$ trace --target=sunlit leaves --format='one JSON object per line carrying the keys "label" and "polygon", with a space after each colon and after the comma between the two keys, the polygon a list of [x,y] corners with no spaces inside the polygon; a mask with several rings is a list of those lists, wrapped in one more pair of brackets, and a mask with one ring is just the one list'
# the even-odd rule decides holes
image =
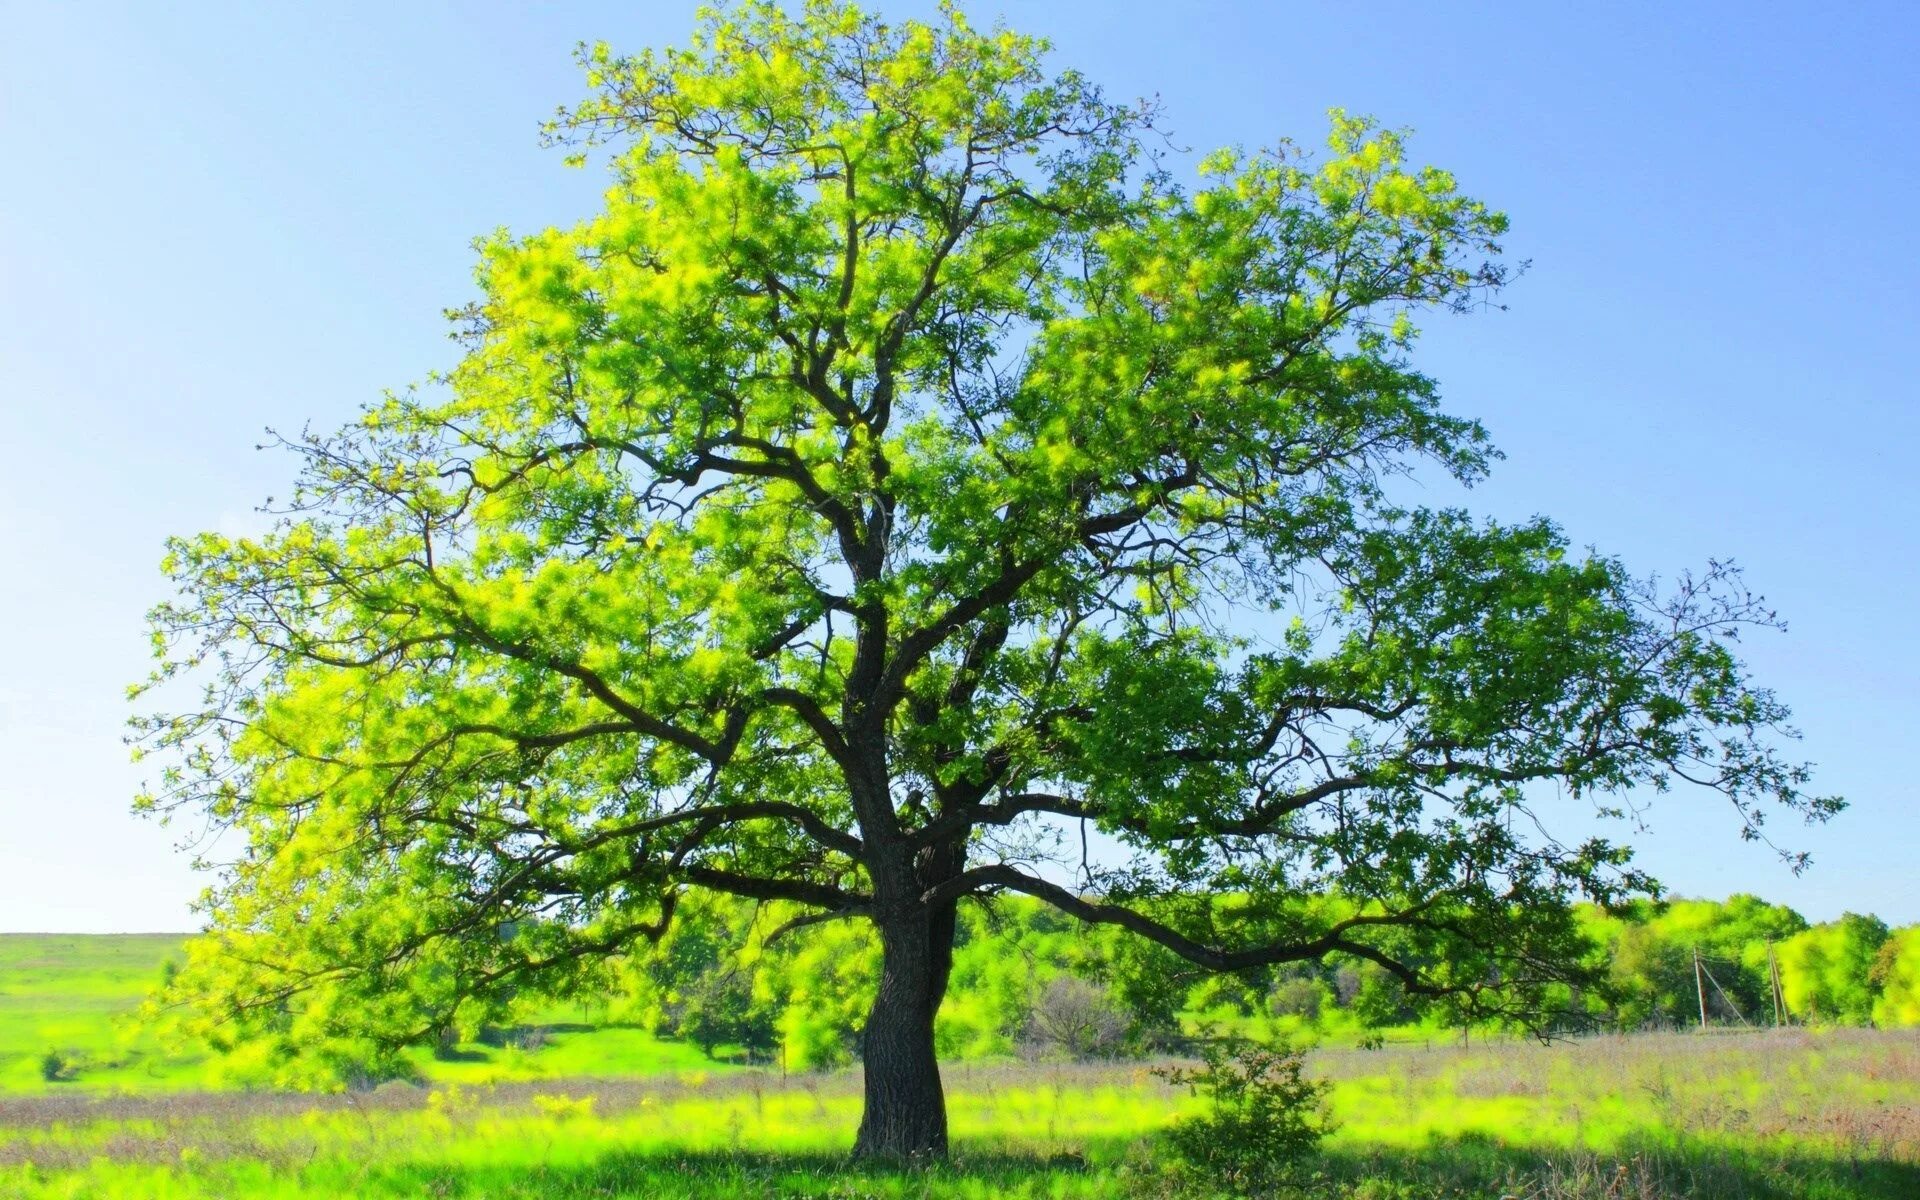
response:
{"label": "sunlit leaves", "polygon": [[[592,95],[548,127],[552,141],[606,158],[613,178],[598,211],[575,225],[479,241],[476,301],[453,316],[466,355],[446,377],[385,397],[341,433],[287,439],[303,470],[291,504],[264,537],[179,539],[164,565],[180,596],[154,612],[158,683],[207,687],[144,730],[170,760],[154,808],[209,817],[238,855],[208,900],[226,965],[197,974],[214,1008],[292,1039],[340,1037],[361,1004],[379,1044],[474,1019],[522,989],[570,986],[601,957],[657,933],[684,889],[700,885],[835,913],[948,911],[961,895],[1045,884],[1018,869],[1050,854],[1062,822],[1088,821],[1137,856],[1080,882],[1196,961],[1418,953],[1404,981],[1451,990],[1540,983],[1578,955],[1567,904],[1648,887],[1611,842],[1556,842],[1542,800],[1698,783],[1723,793],[1755,837],[1769,808],[1820,817],[1834,810],[1773,747],[1787,710],[1748,680],[1728,641],[1772,616],[1719,567],[1663,599],[1610,559],[1577,555],[1548,521],[1503,525],[1396,504],[1395,477],[1422,470],[1474,483],[1497,457],[1478,423],[1450,412],[1413,359],[1418,314],[1478,308],[1502,285],[1505,218],[1410,156],[1404,134],[1336,111],[1325,151],[1218,152],[1185,182],[1151,156],[1152,107],[1114,104],[1077,73],[1049,74],[1040,41],[943,14],[898,25],[817,0],[797,13],[763,2],[707,14],[688,47],[624,57],[598,44],[580,53]],[[1338,886],[1350,908],[1302,904],[1300,890]]]}

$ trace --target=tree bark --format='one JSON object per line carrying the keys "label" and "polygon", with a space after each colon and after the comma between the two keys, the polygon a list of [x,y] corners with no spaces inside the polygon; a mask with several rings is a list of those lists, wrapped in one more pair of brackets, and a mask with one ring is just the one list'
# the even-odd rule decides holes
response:
{"label": "tree bark", "polygon": [[[952,922],[917,903],[877,919],[883,952],[881,980],[863,1035],[864,1111],[854,1150],[857,1158],[925,1161],[945,1157],[948,1147],[946,1106],[934,1044],[934,1021],[951,958]],[[944,926],[946,945],[936,946],[936,928]]]}

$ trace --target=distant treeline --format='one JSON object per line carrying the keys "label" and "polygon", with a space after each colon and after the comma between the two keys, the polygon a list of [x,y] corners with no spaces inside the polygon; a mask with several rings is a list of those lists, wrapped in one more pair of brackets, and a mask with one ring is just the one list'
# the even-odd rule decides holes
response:
{"label": "distant treeline", "polygon": [[[1380,966],[1350,956],[1223,976],[1198,973],[1161,948],[1111,927],[1088,927],[1038,902],[1009,896],[986,908],[963,908],[951,986],[936,1023],[941,1053],[954,1059],[1018,1053],[1108,1056],[1167,1049],[1202,1029],[1375,1040],[1390,1030],[1458,1030],[1463,1022],[1453,1007],[1408,996]],[[1605,983],[1585,990],[1561,989],[1553,1021],[1560,1029],[1643,1029],[1698,1024],[1703,990],[1710,1023],[1770,1025],[1775,1019],[1774,967],[1788,1019],[1801,1024],[1920,1026],[1920,925],[1892,929],[1875,917],[1850,914],[1815,925],[1790,908],[1738,894],[1724,901],[1684,900],[1580,913]],[[851,1060],[879,968],[877,943],[865,922],[829,924],[770,939],[781,917],[747,903],[714,898],[689,904],[657,950],[613,963],[598,1017],[693,1041],[711,1053],[782,1061],[789,1070],[832,1066]]]}

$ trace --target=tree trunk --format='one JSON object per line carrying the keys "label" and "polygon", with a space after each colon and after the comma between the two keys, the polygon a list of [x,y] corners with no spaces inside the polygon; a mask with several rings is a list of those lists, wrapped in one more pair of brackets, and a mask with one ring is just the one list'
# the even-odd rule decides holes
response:
{"label": "tree trunk", "polygon": [[[951,957],[952,921],[918,904],[877,921],[883,949],[881,980],[863,1035],[864,1111],[855,1146],[855,1157],[921,1161],[945,1157],[949,1145],[944,1095],[935,1051],[933,1021],[943,993]],[[935,946],[936,927],[944,926],[946,945]]]}

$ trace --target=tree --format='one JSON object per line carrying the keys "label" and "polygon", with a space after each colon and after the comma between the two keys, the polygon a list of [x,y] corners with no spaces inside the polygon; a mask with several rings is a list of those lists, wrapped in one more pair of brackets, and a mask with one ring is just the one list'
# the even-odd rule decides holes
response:
{"label": "tree", "polygon": [[1812,927],[1782,942],[1778,952],[1783,997],[1792,1013],[1803,1019],[1865,1024],[1872,1020],[1885,974],[1876,975],[1877,956],[1891,934],[1886,924],[1878,918],[1847,912],[1836,921]]}
{"label": "tree", "polygon": [[[604,151],[614,174],[602,211],[577,226],[481,243],[478,301],[456,315],[466,355],[436,386],[389,396],[340,433],[283,439],[302,462],[298,494],[269,535],[179,539],[164,563],[179,597],[155,610],[160,677],[197,676],[207,695],[146,723],[173,764],[146,806],[205,815],[246,847],[209,892],[210,931],[185,976],[211,1019],[297,1043],[347,1034],[390,1041],[487,1019],[504,987],[562,990],[604,957],[661,932],[686,888],[802,906],[806,921],[869,920],[883,948],[876,998],[864,1030],[863,1155],[942,1154],[947,1130],[933,1034],[963,899],[1021,892],[1220,972],[1351,955],[1412,989],[1518,1013],[1579,964],[1572,900],[1615,901],[1656,887],[1611,840],[1548,837],[1551,805],[1685,782],[1722,794],[1749,837],[1772,808],[1820,818],[1836,809],[1775,746],[1787,710],[1749,680],[1728,639],[1772,616],[1720,566],[1663,600],[1611,558],[1577,556],[1547,520],[1504,525],[1396,501],[1393,478],[1416,467],[1472,483],[1496,456],[1480,424],[1442,411],[1437,385],[1411,365],[1414,313],[1474,309],[1502,285],[1503,216],[1461,193],[1446,171],[1408,167],[1401,135],[1337,113],[1323,162],[1292,148],[1212,154],[1186,187],[1152,153],[1153,111],[1110,102],[1078,73],[1045,74],[1037,40],[944,17],[896,25],[820,0],[794,18],[765,2],[707,16],[689,48],[629,57],[583,50],[592,96],[548,127],[575,162]],[[1076,830],[1116,838],[1119,853],[1082,856]]]}
{"label": "tree", "polygon": [[775,1013],[770,1009],[756,1004],[749,976],[737,970],[718,969],[701,975],[693,981],[683,1002],[680,1031],[711,1059],[721,1044],[734,1043],[751,1059],[765,1060],[771,1055],[775,1042]]}
{"label": "tree", "polygon": [[1695,953],[1706,959],[1715,983],[1706,995],[1708,1010],[1731,1020],[1735,1013],[1770,1013],[1772,992],[1769,946],[1777,940],[1793,938],[1807,929],[1805,918],[1787,906],[1770,904],[1753,895],[1736,894],[1722,901],[1696,899],[1632,905],[1611,914],[1594,911],[1587,915],[1591,937],[1603,946],[1614,1020],[1631,1027],[1653,1022],[1686,1026],[1698,1020],[1701,982],[1695,967]]}
{"label": "tree", "polygon": [[1880,948],[1869,976],[1869,982],[1879,993],[1873,1012],[1873,1023],[1884,1028],[1920,1026],[1920,924],[1892,931]]}

